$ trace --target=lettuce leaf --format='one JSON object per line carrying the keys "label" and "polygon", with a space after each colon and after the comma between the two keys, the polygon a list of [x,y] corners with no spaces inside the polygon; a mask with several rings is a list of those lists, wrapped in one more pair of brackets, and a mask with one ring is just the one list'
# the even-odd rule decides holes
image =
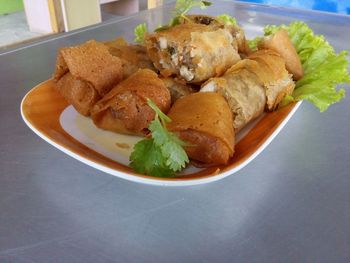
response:
{"label": "lettuce leaf", "polygon": [[236,27],[237,23],[237,20],[233,17],[229,16],[231,15],[226,14],[223,14],[219,15],[216,17],[224,23],[228,25],[235,25]]}
{"label": "lettuce leaf", "polygon": [[137,25],[134,30],[134,33],[135,37],[134,42],[136,42],[142,44],[143,44],[145,39],[145,35],[147,32],[147,25],[146,23],[142,23],[138,25]]}
{"label": "lettuce leaf", "polygon": [[256,51],[257,50],[257,46],[259,42],[264,38],[259,36],[251,40],[247,40],[249,48],[253,51]]}
{"label": "lettuce leaf", "polygon": [[[287,30],[301,60],[304,70],[304,74],[303,78],[296,82],[296,87],[292,95],[294,101],[307,100],[314,104],[322,112],[326,110],[330,105],[338,102],[345,97],[345,89],[341,88],[337,90],[335,86],[345,83],[350,85],[350,78],[348,68],[347,51],[342,51],[337,55],[332,46],[326,41],[322,35],[315,35],[311,28],[305,22],[297,21],[287,25],[276,26],[272,25],[266,26],[264,30],[266,36],[273,34],[281,28]],[[292,102],[291,96],[285,99]],[[285,100],[282,104],[286,104]]]}

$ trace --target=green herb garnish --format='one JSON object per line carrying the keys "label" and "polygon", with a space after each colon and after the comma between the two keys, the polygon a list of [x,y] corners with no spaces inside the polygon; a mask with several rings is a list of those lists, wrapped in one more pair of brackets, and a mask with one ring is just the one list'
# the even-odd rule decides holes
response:
{"label": "green herb garnish", "polygon": [[230,16],[230,15],[224,14],[222,14],[216,17],[224,23],[228,25],[235,25],[236,27],[237,23],[237,20],[233,17]]}
{"label": "green herb garnish", "polygon": [[134,33],[135,37],[134,41],[138,43],[143,44],[145,39],[145,34],[146,34],[148,30],[147,29],[147,25],[146,23],[142,23],[142,24],[137,25],[134,30]]}
{"label": "green herb garnish", "polygon": [[195,7],[199,7],[202,9],[204,9],[211,5],[212,5],[212,3],[208,1],[194,0],[177,0],[173,12],[173,17],[167,25],[164,25],[159,27],[154,31],[157,32],[168,29],[176,25],[180,24],[180,20],[181,18],[187,20],[189,20],[188,19],[185,14],[191,9]]}
{"label": "green herb garnish", "polygon": [[147,103],[156,113],[155,119],[150,123],[149,128],[151,132],[151,138],[147,138],[140,141],[136,144],[130,157],[130,165],[136,172],[159,177],[170,177],[174,176],[176,172],[184,168],[189,161],[188,157],[183,148],[185,142],[181,141],[174,133],[170,132],[166,129],[166,123],[171,122],[170,118],[163,113],[156,105],[154,102],[148,99]]}

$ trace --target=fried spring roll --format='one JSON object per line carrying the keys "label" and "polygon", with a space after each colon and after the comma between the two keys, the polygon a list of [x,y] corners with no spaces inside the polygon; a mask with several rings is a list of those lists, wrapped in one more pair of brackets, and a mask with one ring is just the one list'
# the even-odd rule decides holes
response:
{"label": "fried spring roll", "polygon": [[124,79],[136,72],[138,69],[147,68],[156,71],[151,60],[148,55],[145,47],[140,45],[133,45],[129,44],[122,38],[117,38],[114,40],[103,43],[108,47],[108,51],[113,55],[121,59],[123,70],[123,79]]}
{"label": "fried spring roll", "polygon": [[81,45],[70,47],[60,49],[57,59],[55,72],[53,78],[56,88],[67,101],[72,104],[77,111],[82,114],[87,116],[90,115],[91,107],[113,87],[117,83],[122,79],[122,64],[119,58],[113,56],[109,53],[107,48],[101,43],[91,40]]}
{"label": "fried spring roll", "polygon": [[194,15],[188,15],[187,14],[186,19],[182,18],[180,18],[180,23],[191,23],[202,24],[213,27],[217,29],[220,28],[224,28],[228,30],[230,30],[229,31],[233,37],[233,41],[232,45],[236,48],[241,56],[246,56],[249,52],[250,54],[250,49],[246,40],[244,32],[241,28],[237,25],[228,24],[221,20],[220,18],[201,14],[196,16],[196,14]]}
{"label": "fried spring roll", "polygon": [[[222,78],[212,78],[202,87],[201,92],[210,92],[214,91],[219,93],[225,97],[233,114],[233,126],[236,132],[240,130],[249,122],[263,113],[266,103],[266,93],[264,88],[254,73],[253,73],[243,68],[237,72],[229,70]],[[242,64],[246,61],[243,59]]]}
{"label": "fried spring roll", "polygon": [[189,157],[196,162],[203,164],[207,166],[214,165],[226,164],[234,152],[234,134],[232,122],[232,114],[228,105],[224,98],[219,94],[211,92],[212,93],[195,93],[178,99],[171,108],[168,114],[172,121],[167,124],[167,128],[171,131],[175,132],[181,139],[189,144],[184,148]]}
{"label": "fried spring roll", "polygon": [[286,68],[293,76],[293,80],[298,80],[302,78],[304,73],[302,65],[300,59],[294,46],[290,39],[287,30],[281,29],[271,36],[265,37],[262,41],[258,43],[258,49],[268,49],[273,50],[280,54],[285,60],[286,64]]}
{"label": "fried spring roll", "polygon": [[170,93],[156,73],[148,69],[140,69],[129,77],[121,82],[116,86],[98,102],[94,106],[91,113],[91,116],[96,126],[103,129],[125,134],[138,135],[144,135],[148,133],[148,129],[149,123],[155,118],[155,112],[147,105],[147,98],[151,99],[162,111],[166,113],[169,110],[171,101]]}
{"label": "fried spring roll", "polygon": [[147,35],[145,43],[150,57],[156,67],[164,77],[175,76],[190,83],[201,83],[209,78],[222,75],[226,70],[240,59],[237,49],[233,46],[234,39],[229,30],[225,28],[218,28],[201,24],[191,23],[187,23],[177,25],[168,29]]}
{"label": "fried spring roll", "polygon": [[90,110],[94,105],[101,97],[97,91],[93,86],[93,85],[86,81],[84,81],[74,77],[70,72],[65,73],[55,85],[59,91],[65,98],[69,104],[73,105],[76,110],[81,114],[86,116],[90,115]]}
{"label": "fried spring roll", "polygon": [[285,96],[292,93],[294,87],[294,83],[287,71],[285,67],[284,60],[276,53],[272,51],[266,50],[254,53],[247,59],[242,60],[233,66],[220,78],[212,78],[202,85],[201,92],[217,92],[224,96],[228,103],[233,114],[233,125],[236,132],[240,130],[248,123],[260,115],[265,109],[270,110],[274,110]]}
{"label": "fried spring roll", "polygon": [[178,99],[182,97],[190,94],[195,92],[195,89],[191,86],[185,83],[181,82],[169,77],[170,78],[161,78],[165,85],[168,89],[170,91],[171,97],[171,102],[172,104]]}
{"label": "fried spring roll", "polygon": [[[271,50],[260,50],[255,52],[248,56],[249,59],[254,60],[261,66],[259,70],[255,71],[257,74],[258,78],[263,75],[257,73],[262,70],[266,71],[264,76],[265,78],[260,78],[266,90],[267,106],[267,110],[271,111],[276,109],[278,105],[286,95],[290,95],[293,91],[296,84],[293,82],[292,75],[286,70],[285,61],[279,54]],[[266,73],[267,71],[270,77],[271,78],[266,79]]]}

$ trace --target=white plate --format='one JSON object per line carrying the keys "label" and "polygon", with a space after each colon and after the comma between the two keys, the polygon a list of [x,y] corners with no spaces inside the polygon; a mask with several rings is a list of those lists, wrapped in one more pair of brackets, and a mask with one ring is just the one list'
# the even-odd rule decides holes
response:
{"label": "white plate", "polygon": [[263,114],[260,118],[249,125],[237,135],[238,139],[235,148],[235,153],[228,165],[201,169],[189,166],[177,178],[160,178],[137,174],[128,167],[128,158],[133,146],[140,138],[132,136],[117,134],[96,128],[90,119],[82,116],[75,111],[73,107],[67,105],[66,101],[54,90],[52,81],[48,80],[33,88],[23,99],[21,105],[21,113],[24,121],[38,136],[65,153],[82,162],[101,171],[132,181],[156,185],[177,186],[193,185],[212,182],[221,179],[238,171],[260,154],[282,129],[298,108],[301,103],[292,104],[275,112]]}

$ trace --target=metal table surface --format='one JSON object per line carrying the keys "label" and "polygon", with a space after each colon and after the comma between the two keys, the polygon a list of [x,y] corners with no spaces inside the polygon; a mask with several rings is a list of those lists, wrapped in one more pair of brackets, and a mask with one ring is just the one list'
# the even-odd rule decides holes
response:
{"label": "metal table surface", "polygon": [[[34,86],[50,77],[54,68],[57,48],[83,42],[89,39],[107,40],[121,34],[131,40],[134,26],[145,19],[155,27],[161,19],[168,20],[169,7],[159,9],[65,34],[3,53],[0,57],[0,121],[0,263],[59,262],[87,263],[110,262],[350,262],[350,96],[321,114],[309,103],[303,103],[296,113],[277,137],[255,160],[238,172],[222,180],[210,184],[188,187],[164,187],[145,185],[127,181],[98,171],[75,160],[47,144],[26,127],[20,116],[20,102],[24,95]],[[215,1],[215,5],[206,11],[212,14],[229,13],[237,17],[249,35],[266,23],[278,23],[299,19],[306,20],[316,32],[325,35],[338,51],[348,48],[350,21],[349,17],[279,8],[273,9],[263,6]]]}

